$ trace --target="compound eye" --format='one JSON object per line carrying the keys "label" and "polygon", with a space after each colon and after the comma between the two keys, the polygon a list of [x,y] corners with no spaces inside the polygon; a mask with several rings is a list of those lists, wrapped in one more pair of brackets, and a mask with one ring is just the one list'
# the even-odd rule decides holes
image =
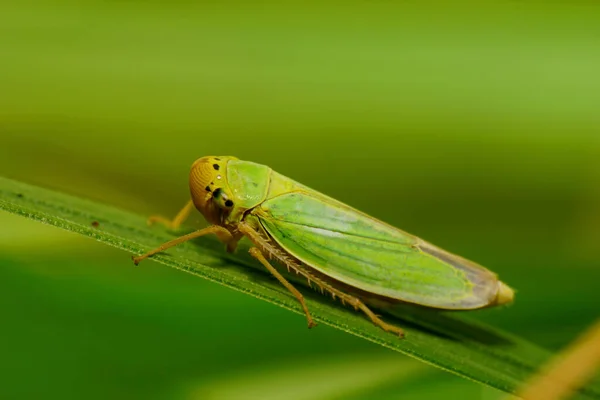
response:
{"label": "compound eye", "polygon": [[230,199],[228,197],[223,191],[221,188],[218,188],[213,191],[213,199],[218,206],[223,209],[229,209],[233,208],[234,204],[234,202]]}

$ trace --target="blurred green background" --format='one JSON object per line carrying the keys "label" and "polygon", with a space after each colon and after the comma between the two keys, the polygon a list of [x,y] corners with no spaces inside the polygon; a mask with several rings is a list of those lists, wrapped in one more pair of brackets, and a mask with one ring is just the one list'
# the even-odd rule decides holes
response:
{"label": "blurred green background", "polygon": [[[271,4],[260,3],[15,1],[0,3],[0,174],[104,202],[143,214],[174,215],[188,198],[187,175],[192,162],[203,155],[231,155],[266,164],[284,174],[440,246],[486,265],[519,291],[513,307],[475,312],[476,317],[551,349],[560,349],[600,314],[600,6],[584,3],[429,4],[377,2]],[[186,274],[150,262],[134,270],[127,254],[74,235],[3,213],[0,217],[0,398],[341,399],[500,399],[504,395],[325,326],[307,332],[303,317]],[[199,213],[191,223],[202,224]]]}

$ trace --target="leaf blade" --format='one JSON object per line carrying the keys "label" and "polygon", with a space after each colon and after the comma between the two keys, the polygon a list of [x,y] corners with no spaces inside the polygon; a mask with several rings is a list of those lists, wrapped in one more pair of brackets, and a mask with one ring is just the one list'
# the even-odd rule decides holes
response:
{"label": "leaf blade", "polygon": [[[314,317],[318,321],[469,379],[512,393],[519,388],[520,384],[544,364],[551,357],[549,352],[510,334],[496,330],[463,315],[440,312],[403,305],[386,313],[385,320],[402,326],[408,334],[404,341],[376,327],[360,315],[314,292],[301,288]],[[0,209],[83,235],[132,253],[140,254],[174,237],[164,230],[147,228],[144,217],[108,206],[0,177]],[[217,241],[206,238],[192,243],[186,243],[153,258],[157,262],[198,276],[253,296],[300,314],[302,311],[294,298],[242,251],[234,256],[227,255]],[[579,389],[577,399],[600,399],[600,389],[596,385]],[[299,320],[299,330],[304,325]],[[203,251],[197,251],[200,244]]]}

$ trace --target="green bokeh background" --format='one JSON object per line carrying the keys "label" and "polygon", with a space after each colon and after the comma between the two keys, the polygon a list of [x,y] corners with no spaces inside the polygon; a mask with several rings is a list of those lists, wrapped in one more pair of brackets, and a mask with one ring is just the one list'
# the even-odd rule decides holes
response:
{"label": "green bokeh background", "polygon": [[[516,303],[511,308],[480,311],[473,315],[553,350],[561,348],[598,317],[600,265],[600,7],[592,3],[429,4],[380,2],[278,4],[256,3],[15,1],[0,3],[0,174],[144,213],[174,215],[188,198],[187,175],[191,162],[203,155],[232,155],[272,166],[278,171],[427,240],[490,267],[518,290]],[[150,262],[134,270],[127,254],[74,235],[3,213],[0,217],[0,398],[341,399],[500,399],[504,395],[324,326],[307,332],[302,317],[233,291]],[[203,224],[197,213],[191,223]]]}

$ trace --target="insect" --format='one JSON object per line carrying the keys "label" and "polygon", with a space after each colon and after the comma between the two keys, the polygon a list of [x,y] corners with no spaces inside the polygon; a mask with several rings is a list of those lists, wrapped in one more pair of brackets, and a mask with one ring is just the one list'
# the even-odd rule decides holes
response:
{"label": "insect", "polygon": [[177,229],[195,207],[199,210],[211,226],[174,239],[145,254],[133,258],[136,265],[144,259],[178,244],[208,234],[215,234],[226,246],[228,252],[233,252],[241,238],[247,237],[253,244],[249,251],[276,279],[296,297],[305,313],[309,328],[316,326],[302,295],[268,260],[273,260],[302,276],[325,292],[364,313],[372,322],[386,331],[403,336],[402,328],[387,323],[371,311],[367,304],[405,302],[438,309],[469,310],[509,303],[514,297],[513,290],[498,279],[494,273],[475,263],[445,251],[417,237],[402,231],[278,173],[267,166],[227,156],[198,158],[192,165],[189,180],[191,199],[173,220],[158,216],[150,217],[149,223],[160,222],[172,229]]}

